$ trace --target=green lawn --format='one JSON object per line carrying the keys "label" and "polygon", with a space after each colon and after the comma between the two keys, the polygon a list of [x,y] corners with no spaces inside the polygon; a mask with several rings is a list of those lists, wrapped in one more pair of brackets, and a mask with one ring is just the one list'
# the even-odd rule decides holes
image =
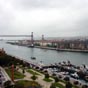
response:
{"label": "green lawn", "polygon": [[65,84],[66,84],[66,81],[64,80],[59,80],[62,82]]}
{"label": "green lawn", "polygon": [[27,72],[29,72],[30,74],[37,75],[41,75],[37,72],[32,70],[33,69],[28,69]]}
{"label": "green lawn", "polygon": [[[14,73],[14,79],[19,79],[24,78],[24,75],[21,73],[15,70]],[[11,70],[9,69],[5,69],[8,75],[11,77]]]}
{"label": "green lawn", "polygon": [[52,80],[49,78],[44,78],[43,80],[47,82],[51,82]]}
{"label": "green lawn", "polygon": [[[22,81],[17,81],[15,84],[19,86],[20,84],[21,86],[21,88],[26,88],[35,86],[41,88],[39,86],[41,85],[37,83],[38,82],[33,81],[21,80]],[[15,87],[17,88],[17,86]]]}
{"label": "green lawn", "polygon": [[64,86],[59,83],[54,83],[55,86],[61,88],[66,88]]}

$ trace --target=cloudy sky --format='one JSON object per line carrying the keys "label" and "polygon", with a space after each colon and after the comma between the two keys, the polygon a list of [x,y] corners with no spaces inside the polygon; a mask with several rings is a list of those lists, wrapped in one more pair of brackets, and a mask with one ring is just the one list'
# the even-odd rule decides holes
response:
{"label": "cloudy sky", "polygon": [[43,34],[48,37],[56,37],[73,36],[88,36],[88,0],[0,0],[0,34],[31,34],[29,33],[34,32],[35,36],[41,36]]}

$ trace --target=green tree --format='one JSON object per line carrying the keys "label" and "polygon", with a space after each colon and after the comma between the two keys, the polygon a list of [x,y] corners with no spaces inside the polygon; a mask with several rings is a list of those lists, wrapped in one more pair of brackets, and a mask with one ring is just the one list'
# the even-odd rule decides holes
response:
{"label": "green tree", "polygon": [[25,69],[23,67],[23,75],[25,73]]}
{"label": "green tree", "polygon": [[11,84],[11,80],[10,82],[9,80],[5,82],[4,85],[5,88],[12,88]]}
{"label": "green tree", "polygon": [[56,86],[52,83],[50,87],[51,88],[56,88]]}
{"label": "green tree", "polygon": [[69,82],[67,82],[65,86],[65,88],[72,88],[72,84]]}
{"label": "green tree", "polygon": [[58,82],[59,80],[59,78],[55,77],[54,78],[55,82]]}
{"label": "green tree", "polygon": [[34,81],[37,79],[37,76],[34,75],[30,78]]}
{"label": "green tree", "polygon": [[47,72],[45,75],[45,78],[49,78],[49,74]]}

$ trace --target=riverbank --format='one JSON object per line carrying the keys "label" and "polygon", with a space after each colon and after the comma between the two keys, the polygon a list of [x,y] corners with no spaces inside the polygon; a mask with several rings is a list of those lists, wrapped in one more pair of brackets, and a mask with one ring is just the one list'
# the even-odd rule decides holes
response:
{"label": "riverbank", "polygon": [[74,49],[57,49],[57,51],[63,51],[67,52],[65,51],[70,52],[77,52],[88,53],[88,50],[84,50]]}
{"label": "riverbank", "polygon": [[25,47],[34,48],[38,48],[42,49],[53,50],[66,52],[77,52],[88,53],[88,50],[76,49],[65,49],[55,48],[42,46],[36,46],[32,47],[28,45],[22,44],[11,42],[6,42],[12,45],[25,46]]}

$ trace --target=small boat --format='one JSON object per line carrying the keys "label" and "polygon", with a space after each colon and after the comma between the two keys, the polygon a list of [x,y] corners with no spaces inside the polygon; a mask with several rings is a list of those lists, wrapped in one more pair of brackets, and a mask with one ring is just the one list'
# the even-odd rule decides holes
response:
{"label": "small boat", "polygon": [[36,60],[36,57],[31,57],[32,60]]}

